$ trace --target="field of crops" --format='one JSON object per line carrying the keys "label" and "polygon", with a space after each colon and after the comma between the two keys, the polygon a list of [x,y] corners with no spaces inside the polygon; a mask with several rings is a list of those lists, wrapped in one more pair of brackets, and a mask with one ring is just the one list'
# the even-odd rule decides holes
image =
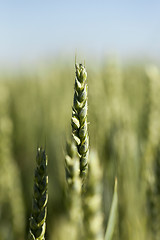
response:
{"label": "field of crops", "polygon": [[[73,128],[71,121],[74,112],[72,108],[73,104],[75,73],[74,63],[58,63],[29,72],[29,71],[10,74],[4,73],[0,75],[0,240],[23,240],[28,238],[30,218],[32,209],[32,204],[34,180],[34,171],[36,164],[37,147],[43,147],[48,157],[48,201],[46,227],[46,239],[55,240],[73,239],[98,240],[155,240],[160,239],[160,72],[157,66],[152,65],[138,64],[122,65],[114,59],[109,59],[98,67],[86,63],[88,92],[88,114],[89,156],[90,166],[89,170],[90,176],[86,188],[82,196],[74,195],[74,201],[71,195],[75,190],[70,189],[70,184],[65,169],[66,156],[71,151],[66,149],[66,142],[70,141]],[[112,215],[110,227],[113,233],[111,238],[104,238],[108,223],[114,191],[115,179],[117,179],[118,203],[117,209]]]}

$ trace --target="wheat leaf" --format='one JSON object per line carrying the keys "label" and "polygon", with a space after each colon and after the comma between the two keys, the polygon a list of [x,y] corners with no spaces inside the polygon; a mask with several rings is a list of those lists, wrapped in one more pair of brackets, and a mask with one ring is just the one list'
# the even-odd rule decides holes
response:
{"label": "wheat leaf", "polygon": [[115,228],[117,215],[118,205],[118,200],[117,185],[117,178],[115,181],[114,191],[112,203],[110,213],[107,227],[104,240],[110,240],[112,239]]}

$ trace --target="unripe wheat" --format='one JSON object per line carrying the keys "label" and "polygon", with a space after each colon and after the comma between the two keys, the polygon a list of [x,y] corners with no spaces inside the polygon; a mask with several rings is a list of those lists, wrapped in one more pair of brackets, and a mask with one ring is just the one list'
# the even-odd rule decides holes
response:
{"label": "unripe wheat", "polygon": [[72,126],[72,133],[77,145],[78,152],[80,157],[80,175],[83,180],[86,177],[88,169],[88,160],[89,146],[89,142],[87,126],[88,125],[87,120],[87,112],[88,108],[87,101],[87,86],[86,81],[87,77],[87,73],[84,66],[81,64],[76,64],[75,66],[76,70],[75,87],[74,99],[73,103],[72,118],[71,122]]}
{"label": "unripe wheat", "polygon": [[72,143],[67,143],[67,148],[66,146],[67,154],[65,160],[66,177],[68,188],[69,210],[69,221],[71,225],[70,228],[72,231],[73,237],[70,236],[70,239],[81,239],[83,233],[82,232],[82,221],[81,194],[81,179],[79,174],[80,174],[79,160],[76,147],[74,141],[70,142]]}
{"label": "unripe wheat", "polygon": [[37,166],[35,171],[34,186],[33,203],[32,208],[32,212],[30,220],[29,240],[30,239],[45,240],[46,219],[47,211],[48,191],[48,185],[47,166],[47,157],[45,151],[41,149],[43,148],[38,148],[37,151],[37,156],[36,160]]}
{"label": "unripe wheat", "polygon": [[85,235],[85,239],[90,240],[103,240],[104,236],[103,235],[103,224],[102,203],[102,173],[103,173],[99,163],[99,159],[97,154],[95,151],[91,151],[89,158],[90,159],[89,164],[88,180],[87,183],[86,190],[83,201],[84,213],[84,221]]}

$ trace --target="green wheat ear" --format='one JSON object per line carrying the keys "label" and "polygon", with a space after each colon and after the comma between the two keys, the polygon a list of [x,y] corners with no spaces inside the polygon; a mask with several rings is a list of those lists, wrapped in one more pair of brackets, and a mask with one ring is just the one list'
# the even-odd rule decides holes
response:
{"label": "green wheat ear", "polygon": [[85,67],[81,64],[75,64],[76,71],[75,86],[75,90],[73,103],[72,116],[71,122],[72,128],[72,134],[77,146],[78,152],[80,159],[80,175],[83,180],[86,176],[88,171],[88,162],[89,144],[89,140],[87,126],[87,113],[88,109],[87,98],[87,83],[86,85],[87,73]]}
{"label": "green wheat ear", "polygon": [[85,195],[83,197],[83,201],[84,219],[85,239],[90,240],[102,240],[104,239],[103,232],[103,223],[102,202],[102,190],[103,192],[102,183],[102,176],[103,172],[101,168],[97,152],[93,150],[91,150],[89,157],[89,167],[88,176]]}
{"label": "green wheat ear", "polygon": [[73,239],[81,239],[83,233],[82,232],[82,217],[81,198],[81,181],[79,173],[80,173],[79,162],[79,160],[77,150],[74,141],[70,142],[68,142],[66,148],[67,154],[65,157],[65,161],[66,177],[68,189],[69,210],[69,215],[71,226],[70,228],[74,228],[75,230],[75,236],[77,236]]}
{"label": "green wheat ear", "polygon": [[79,165],[78,155],[76,149],[76,147],[73,141],[71,142],[67,142],[66,148],[67,154],[65,157],[65,162],[66,178],[69,192],[76,193],[79,195],[81,194],[81,182],[79,176],[80,172]]}
{"label": "green wheat ear", "polygon": [[31,240],[31,239],[38,240],[45,240],[46,219],[47,211],[48,191],[48,185],[47,166],[47,156],[45,152],[42,148],[38,148],[37,151],[37,155],[36,160],[37,166],[35,171],[34,184],[33,204],[32,205],[32,212],[30,220],[30,226],[29,235],[28,239]]}

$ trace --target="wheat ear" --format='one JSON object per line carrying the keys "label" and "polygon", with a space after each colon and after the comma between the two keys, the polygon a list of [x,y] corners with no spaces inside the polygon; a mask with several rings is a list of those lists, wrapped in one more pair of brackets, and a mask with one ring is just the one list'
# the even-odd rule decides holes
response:
{"label": "wheat ear", "polygon": [[65,157],[65,161],[66,177],[68,188],[70,193],[71,192],[75,192],[79,195],[81,191],[81,184],[79,176],[80,171],[79,166],[78,153],[77,155],[76,147],[73,141],[71,142],[67,142],[66,148],[67,154]]}
{"label": "wheat ear", "polygon": [[48,191],[48,185],[47,166],[47,156],[45,152],[42,148],[38,148],[37,151],[37,155],[36,160],[37,166],[35,171],[34,184],[33,204],[32,205],[32,212],[30,220],[30,224],[29,237],[28,239],[41,240],[45,240],[46,220],[47,211]]}
{"label": "wheat ear", "polygon": [[80,226],[82,221],[81,206],[81,180],[79,175],[80,171],[79,166],[79,160],[76,147],[73,141],[69,143],[68,142],[66,147],[67,153],[65,160],[66,177],[68,188],[68,192],[70,212],[69,213],[71,222],[77,226],[74,226],[80,228]]}
{"label": "wheat ear", "polygon": [[90,153],[89,158],[89,164],[88,179],[86,187],[86,191],[83,199],[84,217],[84,219],[85,239],[90,240],[102,240],[104,239],[103,232],[103,224],[102,203],[102,170],[100,166],[99,160],[97,152],[96,152],[92,150]]}
{"label": "wheat ear", "polygon": [[78,152],[80,159],[80,175],[83,180],[86,176],[88,171],[88,160],[89,146],[89,142],[87,126],[87,112],[88,108],[87,99],[87,83],[86,85],[87,73],[85,67],[81,64],[76,64],[75,66],[76,70],[75,85],[75,90],[73,103],[72,116],[71,122],[72,128],[72,134],[77,146]]}

